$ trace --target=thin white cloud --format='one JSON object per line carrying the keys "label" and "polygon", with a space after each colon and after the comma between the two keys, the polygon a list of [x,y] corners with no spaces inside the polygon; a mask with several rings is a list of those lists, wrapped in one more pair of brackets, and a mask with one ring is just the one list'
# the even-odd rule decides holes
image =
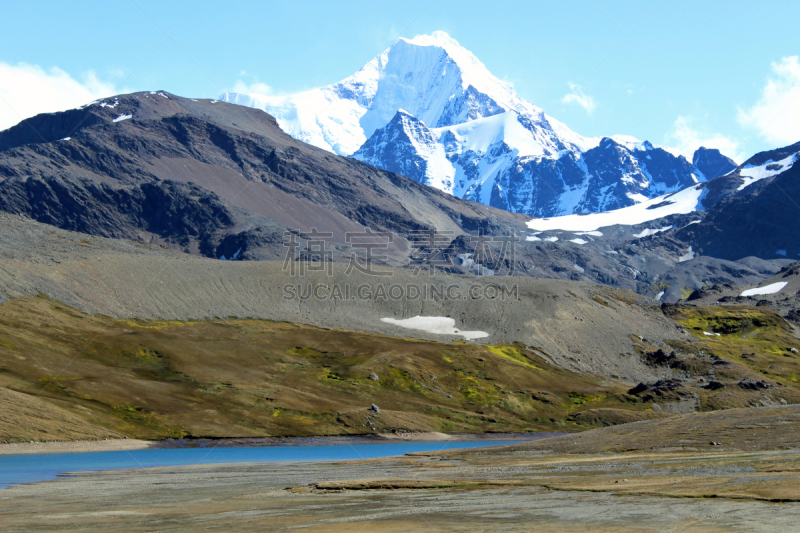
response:
{"label": "thin white cloud", "polygon": [[26,118],[42,113],[61,111],[83,105],[97,99],[113,95],[115,86],[98,79],[94,72],[88,72],[80,82],[58,67],[45,70],[39,66],[20,63],[15,65],[0,62],[0,130],[6,129]]}
{"label": "thin white cloud", "polygon": [[672,145],[691,162],[694,153],[699,147],[716,148],[723,154],[739,162],[743,160],[743,155],[737,141],[720,133],[710,133],[706,130],[697,128],[692,125],[696,121],[690,116],[679,116],[674,123],[672,131],[667,134],[667,143]]}
{"label": "thin white cloud", "polygon": [[272,94],[272,89],[267,84],[259,82],[255,82],[248,84],[241,80],[237,80],[231,92],[243,94],[258,95],[264,96]]}
{"label": "thin white cloud", "polygon": [[568,82],[570,92],[563,97],[563,103],[573,103],[578,105],[584,109],[587,113],[591,114],[596,108],[596,103],[593,97],[585,94],[579,85],[571,82]]}
{"label": "thin white cloud", "polygon": [[762,90],[761,98],[749,109],[738,108],[738,119],[741,125],[758,129],[758,135],[767,141],[779,145],[787,145],[800,141],[800,62],[797,56],[783,57],[778,63],[772,63],[771,67],[774,77],[769,78]]}

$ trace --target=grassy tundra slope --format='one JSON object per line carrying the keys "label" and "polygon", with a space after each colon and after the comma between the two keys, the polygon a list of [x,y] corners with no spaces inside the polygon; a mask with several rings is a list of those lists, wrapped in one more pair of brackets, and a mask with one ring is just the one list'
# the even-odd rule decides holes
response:
{"label": "grassy tundra slope", "polygon": [[[159,321],[117,320],[99,316],[90,316],[45,298],[22,298],[0,305],[0,385],[33,402],[45,401],[71,411],[97,427],[134,437],[157,438],[192,435],[213,437],[366,433],[396,430],[461,432],[512,431],[578,426],[568,417],[589,407],[634,409],[636,413],[608,413],[630,421],[659,415],[646,412],[646,403],[630,404],[624,393],[628,386],[554,367],[535,352],[520,345],[477,346],[405,339],[263,320]],[[0,426],[2,440],[61,440],[59,429],[27,431],[24,424]],[[372,403],[380,405],[380,414],[367,410]]]}
{"label": "grassy tundra slope", "polygon": [[[760,355],[743,357],[732,334],[710,340],[689,337],[679,346],[680,354],[666,354],[637,337],[632,356],[670,377],[634,387],[607,377],[574,372],[551,365],[541,350],[520,343],[491,345],[451,344],[255,319],[219,319],[204,321],[149,321],[91,316],[45,297],[25,297],[0,304],[0,400],[5,408],[0,423],[0,440],[62,440],[124,435],[142,438],[181,437],[245,437],[279,435],[359,434],[393,431],[483,432],[487,431],[576,430],[668,416],[688,407],[700,410],[800,402],[800,390],[794,376],[798,358],[790,349],[800,345],[795,337],[783,336],[781,317],[764,318],[761,331],[747,333],[754,339],[767,335],[781,354],[756,349]],[[45,407],[68,412],[64,416],[40,415],[30,410]],[[768,365],[769,357],[780,359],[782,366]],[[380,406],[380,412],[369,411],[372,402]],[[718,347],[727,342],[728,352]]]}

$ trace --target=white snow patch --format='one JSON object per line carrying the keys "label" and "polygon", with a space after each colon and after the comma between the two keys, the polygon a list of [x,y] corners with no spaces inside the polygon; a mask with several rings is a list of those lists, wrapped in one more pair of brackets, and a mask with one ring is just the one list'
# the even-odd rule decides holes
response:
{"label": "white snow patch", "polygon": [[225,255],[220,256],[220,260],[227,261],[232,261],[237,259],[242,249],[240,247],[233,255],[230,259],[226,259]]}
{"label": "white snow patch", "polygon": [[[637,203],[646,202],[650,198],[640,193],[627,193],[626,196],[630,199]],[[626,176],[622,178],[623,183],[626,181],[626,177],[630,179],[630,182],[635,183],[632,179]]]}
{"label": "white snow patch", "polygon": [[[703,185],[696,185],[677,192],[657,197],[635,205],[616,210],[593,214],[574,214],[565,216],[530,220],[526,225],[531,229],[544,231],[558,229],[569,231],[592,231],[604,227],[615,225],[637,225],[669,215],[690,213],[701,208],[699,201],[704,191]],[[659,207],[653,207],[662,203],[666,204]]]}
{"label": "white snow patch", "polygon": [[455,328],[455,320],[447,317],[429,317],[417,316],[413,318],[399,320],[391,318],[382,318],[380,321],[409,329],[415,329],[425,331],[430,333],[446,335],[458,335],[470,340],[488,337],[490,334],[482,331],[460,331]]}
{"label": "white snow patch", "polygon": [[462,267],[469,268],[474,265],[474,260],[472,259],[473,253],[467,253],[465,254],[458,254],[455,261],[457,265],[464,266]]}
{"label": "white snow patch", "polygon": [[584,273],[585,271],[586,270],[582,267],[576,264],[574,264],[573,267],[573,269],[581,273]]}
{"label": "white snow patch", "polygon": [[71,140],[71,137],[66,137],[59,140],[65,141],[67,141]]}
{"label": "white snow patch", "polygon": [[658,293],[655,298],[656,300],[660,301],[663,296],[664,296],[665,292],[663,291],[662,291]]}
{"label": "white snow patch", "polygon": [[658,233],[666,231],[673,228],[670,226],[662,228],[654,229],[645,229],[641,232],[637,234],[633,234],[633,238],[641,238],[657,234]]}
{"label": "white snow patch", "polygon": [[114,119],[113,120],[114,123],[130,119],[132,118],[132,114],[129,114],[125,115],[121,115]]}
{"label": "white snow patch", "polygon": [[720,336],[722,335],[718,333],[706,332],[708,331],[703,331],[704,335],[709,336]]}
{"label": "white snow patch", "polygon": [[82,106],[79,106],[75,109],[79,109],[80,110],[88,107],[92,105],[98,104],[100,101],[101,100],[97,100],[90,102]]}
{"label": "white snow patch", "polygon": [[472,151],[476,153],[485,154],[492,146],[501,141],[517,152],[517,156],[541,156],[546,153],[541,142],[535,138],[534,134],[518,121],[519,114],[514,111],[510,111],[491,116],[477,119],[461,124],[433,129],[440,136],[446,132],[451,132],[462,146],[462,152]]}
{"label": "white snow patch", "polygon": [[530,241],[533,242],[537,241],[541,241],[542,239],[534,235],[528,235],[530,236],[526,236],[526,241]]}
{"label": "white snow patch", "polygon": [[683,255],[679,257],[678,262],[685,262],[691,260],[695,258],[695,254],[692,248],[692,246],[690,246],[686,254]]}
{"label": "white snow patch", "polygon": [[741,169],[739,173],[745,182],[737,188],[738,192],[752,184],[763,179],[782,173],[790,169],[797,160],[797,154],[793,154],[777,162],[770,160],[759,166],[752,166],[748,165]]}
{"label": "white snow patch", "polygon": [[576,235],[585,235],[597,237],[602,237],[603,233],[599,231],[587,231],[583,232],[575,232]]}
{"label": "white snow patch", "polygon": [[633,151],[633,150],[642,149],[643,147],[643,142],[636,138],[632,136],[626,135],[612,135],[610,138],[619,144]]}
{"label": "white snow patch", "polygon": [[559,238],[555,236],[551,236],[544,239],[544,241],[549,242],[555,242],[559,240]]}
{"label": "white snow patch", "polygon": [[762,287],[745,290],[740,295],[744,297],[750,296],[774,294],[782,290],[787,284],[787,282],[778,282]]}
{"label": "white snow patch", "polygon": [[590,242],[580,238],[574,238],[576,239],[571,239],[568,241],[579,245],[588,244],[586,243]]}

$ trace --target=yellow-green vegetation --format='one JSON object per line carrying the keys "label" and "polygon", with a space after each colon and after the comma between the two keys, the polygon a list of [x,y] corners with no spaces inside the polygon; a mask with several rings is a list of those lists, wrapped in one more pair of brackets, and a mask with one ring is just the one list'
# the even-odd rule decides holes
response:
{"label": "yellow-green vegetation", "polygon": [[655,297],[659,293],[668,291],[670,287],[670,284],[663,282],[658,282],[650,284],[650,293],[649,291],[650,296]]}
{"label": "yellow-green vegetation", "polygon": [[[188,436],[218,437],[360,433],[397,430],[465,432],[541,430],[582,427],[573,416],[583,408],[617,408],[645,411],[650,405],[626,397],[625,387],[551,366],[535,349],[519,344],[488,347],[468,344],[448,344],[259,320],[221,319],[185,322],[122,320],[87,315],[58,302],[39,297],[12,300],[0,305],[0,386],[58,406],[103,429],[141,438]],[[382,411],[371,416],[367,410],[375,402]]]}
{"label": "yellow-green vegetation", "polygon": [[693,289],[689,288],[685,285],[683,285],[681,289],[681,299],[684,300],[688,299],[691,295],[693,291]]}
{"label": "yellow-green vegetation", "polygon": [[540,370],[539,368],[532,364],[519,348],[515,346],[503,345],[494,346],[490,345],[486,347],[490,352],[498,356],[518,363],[534,370]]}
{"label": "yellow-green vegetation", "polygon": [[569,394],[570,404],[574,407],[580,407],[590,403],[598,401],[600,398],[597,396],[580,392],[573,392]]}
{"label": "yellow-green vegetation", "polygon": [[762,375],[786,384],[800,384],[800,356],[791,349],[800,350],[800,339],[794,336],[790,325],[773,310],[758,307],[738,306],[725,307],[719,306],[696,307],[688,306],[677,306],[672,311],[673,317],[686,327],[695,339],[691,346],[687,344],[677,347],[684,350],[703,351],[705,355],[737,362]]}

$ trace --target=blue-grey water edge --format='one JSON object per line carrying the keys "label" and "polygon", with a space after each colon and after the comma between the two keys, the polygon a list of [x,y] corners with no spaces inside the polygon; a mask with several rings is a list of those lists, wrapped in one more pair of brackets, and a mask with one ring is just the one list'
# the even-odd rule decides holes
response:
{"label": "blue-grey water edge", "polygon": [[321,444],[327,441],[320,438],[295,439],[283,441],[282,445],[232,446],[228,443],[221,445],[188,441],[175,442],[169,447],[121,451],[66,453],[25,454],[0,456],[0,489],[17,484],[51,480],[70,472],[142,468],[164,466],[178,466],[227,463],[360,460],[400,455],[415,452],[433,451],[492,446],[510,444],[543,436],[530,434],[525,438],[518,437],[510,439],[480,438],[431,442],[416,442],[396,441],[372,443],[351,439],[333,444]]}

